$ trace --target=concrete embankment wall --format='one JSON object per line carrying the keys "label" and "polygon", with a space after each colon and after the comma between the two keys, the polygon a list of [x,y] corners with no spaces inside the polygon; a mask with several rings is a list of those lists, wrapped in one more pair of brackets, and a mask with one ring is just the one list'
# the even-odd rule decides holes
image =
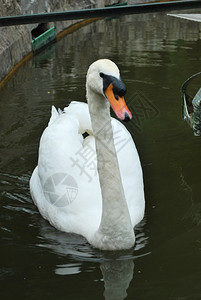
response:
{"label": "concrete embankment wall", "polygon": [[[8,77],[11,71],[15,67],[28,55],[32,53],[32,45],[31,47],[32,36],[31,31],[39,25],[37,24],[29,24],[31,25],[26,25],[3,27],[0,28],[0,82]],[[83,9],[95,7],[102,7],[105,5],[112,4],[119,1],[109,0],[100,0],[96,1],[92,0],[48,0],[44,1],[36,0],[28,1],[30,0],[1,0],[0,11],[0,16],[6,16],[27,14],[40,13],[44,13],[56,11],[63,11],[68,10]],[[56,30],[57,34],[61,32],[66,28],[72,25],[75,21],[63,21],[49,24],[48,23],[49,27],[56,25]]]}

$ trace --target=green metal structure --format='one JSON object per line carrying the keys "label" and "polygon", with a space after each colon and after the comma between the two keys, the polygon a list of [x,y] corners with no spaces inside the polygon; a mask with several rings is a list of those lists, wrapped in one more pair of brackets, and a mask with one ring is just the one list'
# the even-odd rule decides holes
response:
{"label": "green metal structure", "polygon": [[34,53],[38,52],[43,49],[48,45],[53,42],[56,41],[56,33],[55,26],[52,27],[34,39],[32,41],[32,48]]}

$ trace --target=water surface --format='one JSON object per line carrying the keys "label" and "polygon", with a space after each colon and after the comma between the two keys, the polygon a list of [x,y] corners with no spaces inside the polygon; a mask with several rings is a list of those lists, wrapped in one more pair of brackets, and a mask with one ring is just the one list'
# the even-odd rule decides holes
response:
{"label": "water surface", "polygon": [[[2,299],[32,299],[183,299],[201,299],[201,201],[200,178],[201,162],[200,158],[201,138],[193,136],[193,132],[181,118],[181,103],[180,86],[191,75],[201,70],[200,24],[169,17],[163,14],[145,14],[97,21],[67,36],[49,49],[25,63],[15,74],[0,92],[0,124],[1,128],[0,163],[0,186],[1,200],[0,205],[1,253],[0,275]],[[37,161],[39,139],[48,122],[52,105],[63,108],[72,100],[85,101],[85,78],[88,67],[95,59],[108,57],[117,63],[121,71],[121,75],[127,87],[127,102],[133,114],[133,120],[127,126],[136,143],[143,168],[146,200],[146,216],[136,229],[137,242],[134,249],[117,253],[102,252],[92,248],[84,238],[59,232],[41,217],[31,199],[29,191],[29,180]],[[192,95],[201,86],[198,79],[192,86]]]}

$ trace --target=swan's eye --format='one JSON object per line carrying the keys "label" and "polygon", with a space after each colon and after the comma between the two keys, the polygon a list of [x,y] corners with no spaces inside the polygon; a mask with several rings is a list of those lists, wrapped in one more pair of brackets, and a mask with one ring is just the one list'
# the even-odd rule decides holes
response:
{"label": "swan's eye", "polygon": [[99,74],[102,79],[104,77],[104,73],[100,72]]}
{"label": "swan's eye", "polygon": [[115,93],[113,88],[113,90],[115,99],[118,101],[119,100],[119,96],[116,94]]}

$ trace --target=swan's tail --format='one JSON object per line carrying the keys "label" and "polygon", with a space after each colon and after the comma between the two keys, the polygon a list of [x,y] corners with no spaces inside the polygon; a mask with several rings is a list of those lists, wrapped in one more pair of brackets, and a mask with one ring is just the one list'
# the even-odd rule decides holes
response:
{"label": "swan's tail", "polygon": [[90,134],[92,134],[91,121],[89,114],[88,107],[88,105],[87,104],[82,102],[73,101],[68,105],[70,106],[65,107],[63,111],[60,109],[57,110],[55,107],[56,106],[52,106],[51,115],[48,125],[48,126],[52,124],[54,122],[62,115],[64,115],[69,116],[75,120],[79,123],[79,133],[84,133],[85,131],[89,133]]}
{"label": "swan's tail", "polygon": [[58,117],[60,115],[63,113],[61,109],[58,109],[58,112],[57,109],[54,107],[56,106],[52,106],[51,112],[51,116],[49,121],[48,126],[52,124]]}

